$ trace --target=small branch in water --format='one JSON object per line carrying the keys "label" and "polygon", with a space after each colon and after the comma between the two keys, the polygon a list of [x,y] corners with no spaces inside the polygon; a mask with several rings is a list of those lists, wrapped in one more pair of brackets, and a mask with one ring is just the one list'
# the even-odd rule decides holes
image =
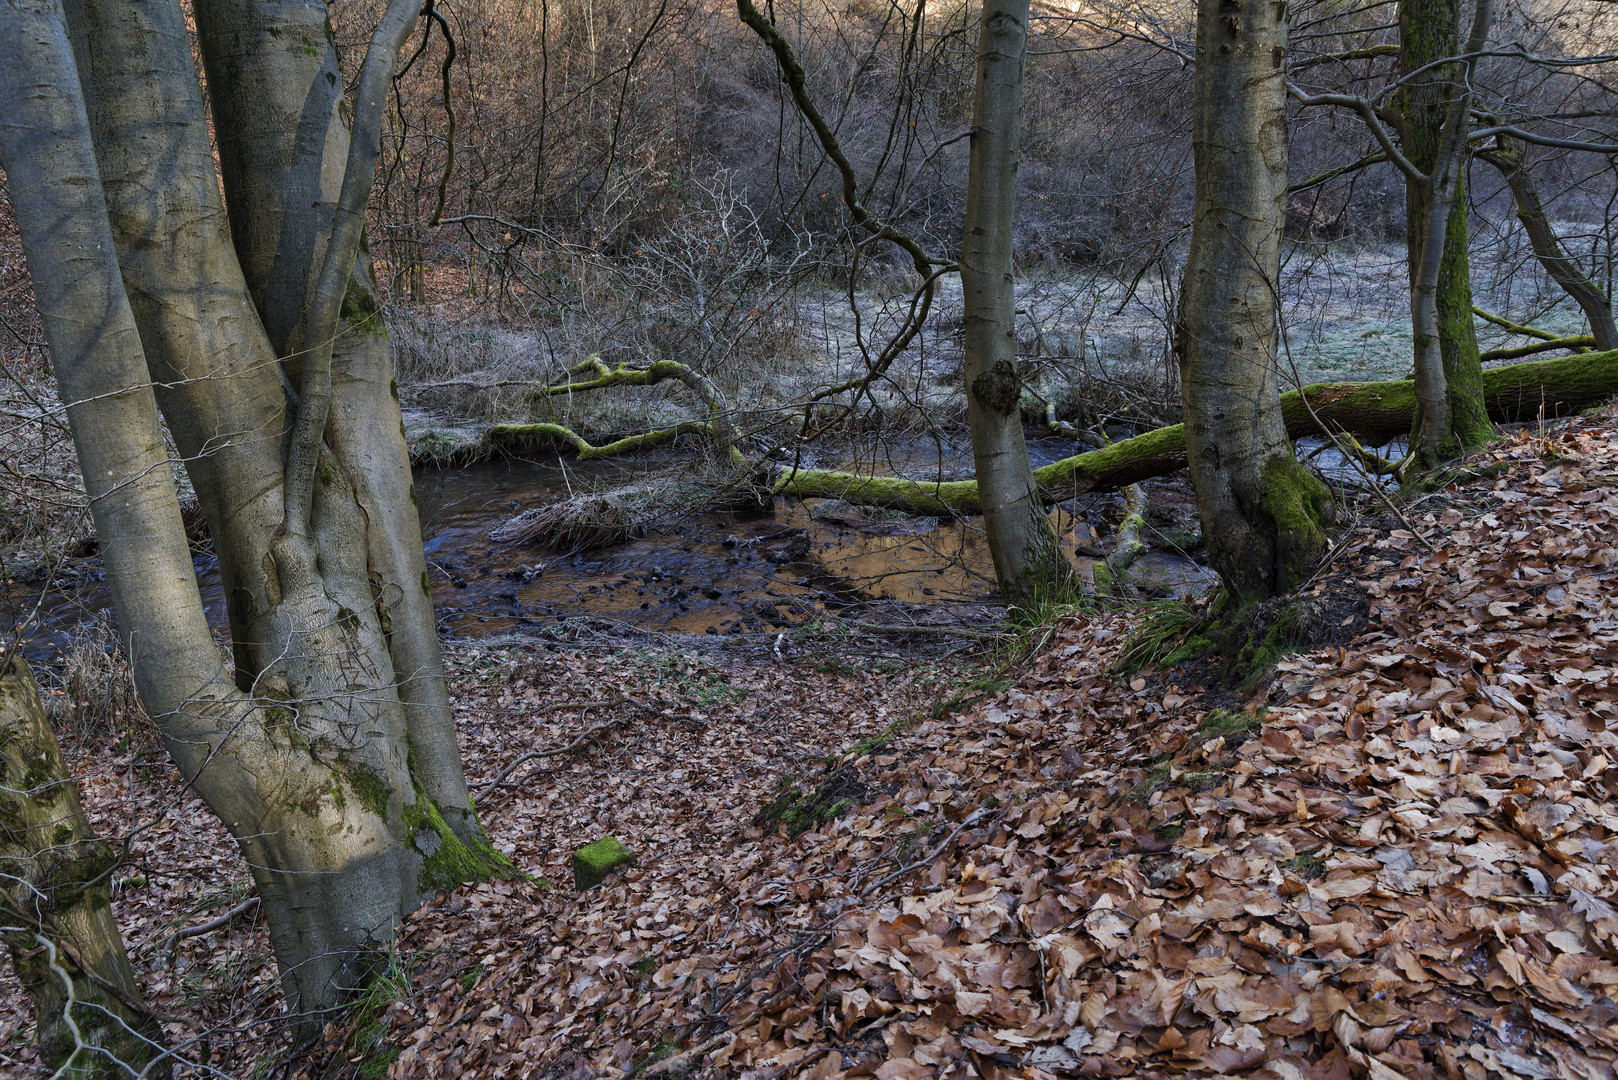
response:
{"label": "small branch in water", "polygon": [[1105,566],[1116,583],[1147,548],[1140,535],[1145,523],[1146,500],[1142,487],[1139,483],[1126,485],[1122,490],[1126,503],[1126,514],[1117,531],[1117,541],[1114,551],[1105,558]]}

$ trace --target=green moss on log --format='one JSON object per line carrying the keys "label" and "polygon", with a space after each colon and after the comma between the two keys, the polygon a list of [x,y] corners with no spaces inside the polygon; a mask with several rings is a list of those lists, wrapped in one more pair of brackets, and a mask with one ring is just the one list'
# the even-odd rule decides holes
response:
{"label": "green moss on log", "polygon": [[[1548,419],[1575,415],[1618,394],[1618,351],[1578,355],[1484,370],[1481,388],[1491,421],[1499,423],[1532,421],[1543,411]],[[1345,430],[1367,445],[1378,446],[1409,434],[1417,408],[1412,381],[1406,380],[1368,383],[1314,384],[1282,395],[1281,407],[1290,437],[1320,437],[1322,422],[1331,431]],[[1047,506],[1092,491],[1111,490],[1185,468],[1184,426],[1172,425],[1043,466],[1033,472],[1040,495]],[[774,494],[808,498],[835,498],[860,505],[881,507],[922,515],[970,515],[982,512],[975,480],[930,482],[821,469],[783,469],[771,484]],[[492,443],[506,445],[558,440],[572,446],[583,460],[603,458],[660,445],[684,434],[712,434],[707,422],[693,421],[595,446],[560,424],[501,424],[489,430]]]}
{"label": "green moss on log", "polygon": [[490,440],[499,445],[521,445],[544,442],[561,442],[573,448],[581,461],[594,460],[629,454],[663,445],[683,435],[693,434],[711,438],[713,427],[708,421],[684,421],[665,428],[625,437],[600,446],[595,446],[565,426],[552,423],[505,424],[493,426],[489,432]]}

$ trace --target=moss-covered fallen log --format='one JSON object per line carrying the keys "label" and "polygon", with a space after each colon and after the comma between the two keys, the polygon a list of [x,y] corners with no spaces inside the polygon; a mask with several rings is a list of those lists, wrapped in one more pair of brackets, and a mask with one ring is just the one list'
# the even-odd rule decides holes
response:
{"label": "moss-covered fallen log", "polygon": [[[1572,416],[1618,395],[1618,351],[1579,355],[1486,370],[1483,375],[1485,397],[1491,419],[1500,424]],[[1294,438],[1322,435],[1322,423],[1332,432],[1345,431],[1367,445],[1383,445],[1410,432],[1415,402],[1413,382],[1405,380],[1372,383],[1316,384],[1282,395],[1282,407],[1289,434]],[[1186,466],[1184,426],[1172,425],[1043,466],[1033,473],[1047,505],[1089,492],[1115,489],[1176,471]],[[773,484],[775,494],[827,498],[927,515],[976,514],[979,510],[976,484],[970,480],[933,482],[814,469],[783,470]]]}
{"label": "moss-covered fallen log", "polygon": [[[1483,392],[1490,418],[1497,423],[1529,422],[1542,415],[1548,420],[1575,415],[1618,394],[1618,351],[1589,353],[1484,370]],[[1382,445],[1409,433],[1415,401],[1412,382],[1406,381],[1351,384],[1315,384],[1283,395],[1282,405],[1288,428],[1294,438],[1320,434],[1319,427],[1304,404],[1303,393],[1317,417],[1333,431],[1346,431],[1367,445]]]}

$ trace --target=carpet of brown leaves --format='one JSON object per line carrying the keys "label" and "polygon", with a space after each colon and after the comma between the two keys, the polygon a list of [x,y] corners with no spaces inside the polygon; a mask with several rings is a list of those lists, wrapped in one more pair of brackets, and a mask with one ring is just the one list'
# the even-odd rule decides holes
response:
{"label": "carpet of brown leaves", "polygon": [[[704,1075],[774,1078],[1239,1074],[1267,1077],[1607,1077],[1618,1058],[1617,818],[1611,800],[1617,754],[1618,448],[1611,419],[1579,421],[1544,439],[1521,435],[1484,456],[1504,471],[1413,521],[1437,552],[1403,528],[1354,536],[1317,588],[1356,583],[1370,595],[1370,626],[1348,645],[1286,660],[1266,699],[1239,716],[1212,712],[1201,687],[1176,685],[1171,673],[1123,680],[1107,670],[1128,622],[1121,615],[1071,620],[1019,684],[982,709],[919,725],[893,746],[856,763],[877,799],[807,835],[716,835],[698,821],[667,823],[705,841],[663,845],[632,871],[583,896],[512,882],[466,889],[411,921],[404,943],[424,958],[416,996],[389,1013],[393,1077]],[[675,784],[669,762],[648,782]]]}
{"label": "carpet of brown leaves", "polygon": [[[367,1020],[332,1024],[323,1058],[297,1066],[308,1076],[624,1078],[687,1075],[785,1079],[1237,1074],[1283,1080],[1305,1077],[1607,1078],[1618,1060],[1618,819],[1611,796],[1618,779],[1618,427],[1610,414],[1497,445],[1478,463],[1496,474],[1417,510],[1408,529],[1364,529],[1349,538],[1314,589],[1368,593],[1369,625],[1347,644],[1288,659],[1261,698],[1231,712],[1207,688],[1172,670],[1119,677],[1110,670],[1131,619],[1116,613],[1067,620],[1017,684],[977,709],[926,721],[851,764],[867,797],[843,816],[795,839],[748,824],[783,774],[813,777],[825,755],[920,711],[942,691],[924,675],[850,673],[846,658],[758,656],[720,666],[683,654],[461,652],[455,693],[473,785],[488,784],[525,753],[563,746],[608,715],[545,709],[558,699],[637,697],[656,711],[606,731],[577,753],[524,762],[481,802],[492,838],[537,879],[467,886],[424,907],[401,932],[399,996]],[[190,898],[243,877],[216,833],[182,802],[167,833],[140,833],[154,876],[142,889]],[[186,1002],[153,954],[179,908],[124,891],[119,910],[154,998],[178,1011]],[[231,948],[258,963],[246,981],[268,982],[261,931],[246,926],[180,945],[182,962],[218,981]],[[570,850],[606,832],[623,839],[641,862],[581,896],[570,889]],[[245,1076],[270,995],[237,988],[235,1013],[238,1034],[222,1056]],[[128,777],[114,756],[87,796],[106,822],[130,813]],[[4,1016],[15,991],[0,985],[0,1039],[26,1033]]]}
{"label": "carpet of brown leaves", "polygon": [[[523,922],[539,926],[573,907],[571,851],[607,833],[619,837],[650,867],[722,858],[784,777],[813,775],[826,757],[936,702],[960,667],[928,660],[937,647],[864,643],[887,655],[849,657],[851,642],[829,643],[787,638],[739,645],[698,639],[699,648],[608,641],[602,645],[461,643],[450,649],[451,687],[470,782],[478,792],[516,765],[479,803],[493,843],[536,878],[535,884],[507,882],[443,897],[420,917],[456,927],[478,944],[462,956],[465,969],[504,962],[488,913],[520,903]],[[182,1068],[181,1075],[238,1077],[284,1075],[288,1046],[267,930],[251,909],[228,927],[166,946],[177,929],[199,926],[233,909],[252,889],[250,876],[229,835],[198,798],[183,792],[154,737],[100,732],[65,741],[92,825],[105,838],[129,837],[131,859],[117,874],[114,907],[148,1003],[209,1030],[209,1069]],[[34,1055],[32,1017],[8,963],[0,963],[0,1077],[45,1077]],[[167,1034],[193,1065],[202,1055],[193,1031],[171,1025]],[[572,752],[522,762],[523,756],[576,744]],[[446,961],[429,949],[413,962]]]}

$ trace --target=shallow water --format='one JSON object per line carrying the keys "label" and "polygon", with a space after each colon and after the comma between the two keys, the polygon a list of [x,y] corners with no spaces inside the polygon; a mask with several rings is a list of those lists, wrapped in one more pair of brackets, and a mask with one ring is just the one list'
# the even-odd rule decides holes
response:
{"label": "shallow water", "polygon": [[[417,471],[416,485],[440,631],[460,638],[536,631],[581,616],[627,628],[674,633],[734,633],[778,630],[801,624],[825,609],[863,601],[898,601],[925,606],[912,614],[921,620],[951,621],[998,598],[981,518],[962,521],[871,516],[851,507],[819,500],[778,499],[765,508],[702,511],[665,523],[626,543],[579,553],[491,541],[489,532],[524,510],[581,491],[621,485],[680,463],[669,454],[586,466],[548,453]],[[0,624],[27,623],[24,653],[32,661],[48,661],[71,642],[76,627],[101,615],[109,601],[99,559],[77,560],[49,591],[22,584],[8,587]],[[971,473],[970,452],[922,438],[888,444],[879,455],[851,447],[826,456],[824,464],[948,480]],[[1183,593],[1206,584],[1210,574],[1189,560],[1153,553],[1142,564],[1149,578]],[[223,635],[225,615],[215,559],[201,554],[196,561],[202,598],[211,622]],[[1051,517],[1067,552],[1099,540],[1093,526],[1058,508]],[[1073,443],[1036,439],[1029,447],[1036,466],[1073,453]]]}

